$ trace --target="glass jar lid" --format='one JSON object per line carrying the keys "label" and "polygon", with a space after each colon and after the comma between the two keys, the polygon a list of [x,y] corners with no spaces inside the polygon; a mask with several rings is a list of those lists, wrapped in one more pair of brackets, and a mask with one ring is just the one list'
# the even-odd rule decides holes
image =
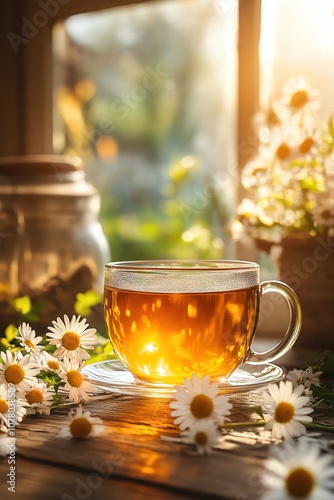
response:
{"label": "glass jar lid", "polygon": [[81,159],[73,156],[47,155],[25,155],[21,156],[0,157],[0,181],[7,184],[58,184],[75,182],[84,180],[85,176]]}

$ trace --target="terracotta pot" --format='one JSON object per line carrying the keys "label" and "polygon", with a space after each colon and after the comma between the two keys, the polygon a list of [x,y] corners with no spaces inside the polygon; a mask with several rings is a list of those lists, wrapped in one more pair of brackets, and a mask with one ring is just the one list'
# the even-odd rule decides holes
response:
{"label": "terracotta pot", "polygon": [[[297,342],[299,346],[303,346],[317,350],[334,349],[334,237],[325,236],[291,235],[283,239],[281,243],[282,250],[277,261],[279,273],[279,279],[293,288],[297,294],[301,304],[303,318],[300,336]],[[257,241],[258,249],[269,252],[273,245],[270,243]]]}

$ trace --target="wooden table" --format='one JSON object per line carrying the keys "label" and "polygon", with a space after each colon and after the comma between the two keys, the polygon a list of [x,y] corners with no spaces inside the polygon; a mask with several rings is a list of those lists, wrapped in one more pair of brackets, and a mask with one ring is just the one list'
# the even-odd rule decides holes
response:
{"label": "wooden table", "polygon": [[[6,478],[9,466],[6,458],[0,459],[0,499],[30,500],[117,499],[125,500],[151,498],[162,500],[185,498],[221,498],[231,500],[247,500],[258,499],[263,490],[260,479],[271,441],[270,434],[261,437],[259,429],[230,430],[223,434],[211,455],[200,457],[191,455],[192,447],[178,442],[179,430],[173,424],[167,399],[147,398],[116,394],[98,394],[85,407],[95,416],[100,416],[108,429],[98,437],[82,441],[62,439],[56,436],[68,419],[68,408],[55,409],[50,417],[36,415],[26,418],[16,429],[17,446],[15,470],[16,478],[16,494],[7,491]],[[244,421],[255,418],[250,407],[263,403],[261,395],[256,393],[249,393],[232,396],[233,406],[232,421]],[[314,416],[316,420],[334,421],[331,411],[318,409]],[[162,435],[176,438],[172,443],[161,440]],[[324,439],[333,439],[333,435],[323,433]]]}

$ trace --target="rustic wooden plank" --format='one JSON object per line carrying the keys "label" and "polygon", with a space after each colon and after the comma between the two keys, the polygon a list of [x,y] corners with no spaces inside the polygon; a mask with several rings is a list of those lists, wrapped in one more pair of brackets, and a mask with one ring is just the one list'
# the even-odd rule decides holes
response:
{"label": "rustic wooden plank", "polygon": [[[162,441],[160,437],[162,434],[179,438],[178,430],[173,424],[167,400],[136,398],[124,396],[112,396],[104,400],[94,401],[84,406],[101,417],[107,426],[107,431],[100,437],[86,441],[66,440],[54,437],[67,420],[68,409],[58,409],[49,417],[37,415],[26,419],[17,429],[17,455],[36,462],[45,462],[62,467],[75,467],[79,470],[94,471],[94,464],[103,462],[106,467],[113,466],[113,478],[122,480],[126,478],[132,482],[163,488],[167,485],[172,490],[194,497],[200,495],[235,499],[238,494],[249,490],[249,477],[259,472],[266,450],[264,445],[254,459],[254,432],[249,442],[245,431],[244,441],[241,445],[230,439],[231,432],[222,439],[211,455],[204,458],[187,455],[191,448],[181,444]],[[259,394],[238,395],[235,402],[235,411],[244,413],[243,420],[248,417],[250,402],[258,404]],[[238,482],[232,480],[238,470]],[[242,472],[239,471],[242,460]]]}
{"label": "rustic wooden plank", "polygon": [[[98,453],[85,443],[76,443],[77,448],[74,452],[73,442],[70,442],[68,447],[63,449],[64,461],[76,463],[71,482],[79,473],[88,476],[96,472],[96,467],[103,466],[107,472],[110,456],[125,457],[125,464],[116,465],[113,470],[113,480],[127,481],[131,485],[134,492],[141,491],[141,486],[146,485],[153,489],[167,490],[183,497],[197,498],[201,496],[205,498],[215,497],[229,499],[235,499],[241,494],[250,494],[250,479],[259,476],[261,469],[261,459],[250,456],[240,459],[240,455],[234,455],[230,453],[214,453],[209,456],[203,457],[184,456],[181,452],[179,446],[174,446],[174,450],[166,454],[165,445],[157,452],[135,448],[134,450],[124,449],[122,454],[122,449],[118,446],[113,447],[116,451],[111,455],[110,450]],[[25,462],[29,464],[21,468],[21,457],[17,463],[17,481],[20,486],[19,491],[28,491],[30,474],[38,476],[40,486],[47,482],[39,472],[41,465],[51,465],[43,461],[53,458],[52,453],[49,449],[38,456],[44,456],[41,461],[31,460]],[[64,470],[69,471],[70,463],[65,466],[51,464],[58,471],[56,475],[61,484],[61,491],[69,491],[63,486],[69,484],[69,479],[64,478]],[[133,475],[129,476],[129,471],[133,471]],[[92,464],[88,467],[89,458]],[[86,458],[81,460],[81,455]]]}
{"label": "rustic wooden plank", "polygon": [[[162,499],[161,492],[183,498],[224,498],[228,500],[239,498],[257,499],[262,491],[260,477],[272,440],[269,432],[263,434],[260,429],[231,430],[223,433],[211,455],[203,457],[193,457],[193,448],[179,443],[179,431],[173,424],[167,399],[141,398],[115,394],[94,396],[84,407],[103,420],[107,428],[101,436],[84,441],[59,439],[57,435],[68,419],[69,408],[57,408],[49,417],[37,415],[26,418],[16,429],[17,444],[18,476],[22,491],[29,491],[30,485],[38,483],[38,471],[43,464],[51,471],[56,471],[62,489],[73,484],[73,478],[89,475],[96,472],[97,465],[112,473],[106,479],[112,483],[113,498],[121,497],[124,488],[129,485],[125,498],[135,498],[147,487],[148,497]],[[234,405],[231,417],[234,422],[255,419],[252,407],[264,403],[259,393],[240,394],[231,398]],[[316,414],[322,419],[333,422],[333,413],[320,408]],[[49,472],[43,469],[42,482],[49,481]],[[161,441],[161,436],[167,436],[174,441]],[[101,494],[91,498],[110,498]],[[2,474],[6,464],[0,470]],[[34,479],[30,481],[30,473]]]}
{"label": "rustic wooden plank", "polygon": [[4,464],[0,464],[0,499],[5,500],[9,499],[24,500],[76,500],[82,498],[124,500],[124,499],[143,500],[149,498],[159,498],[159,500],[176,500],[184,498],[186,494],[171,490],[158,488],[144,484],[114,479],[111,472],[109,477],[105,471],[101,472],[96,470],[88,473],[73,469],[60,469],[56,466],[48,464],[34,462],[21,458],[15,463],[17,471],[15,493],[9,492],[3,480],[8,471]]}

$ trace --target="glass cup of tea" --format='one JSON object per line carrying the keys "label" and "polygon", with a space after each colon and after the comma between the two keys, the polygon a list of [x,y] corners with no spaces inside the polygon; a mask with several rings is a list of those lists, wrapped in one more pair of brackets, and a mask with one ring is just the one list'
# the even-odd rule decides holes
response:
{"label": "glass cup of tea", "polygon": [[[105,323],[112,346],[119,359],[138,381],[159,386],[182,384],[185,377],[190,377],[195,373],[200,377],[208,374],[213,381],[224,382],[242,363],[261,364],[273,361],[284,355],[293,345],[297,339],[301,328],[301,308],[295,292],[287,285],[278,281],[260,281],[260,268],[258,264],[244,261],[174,260],[157,260],[151,261],[114,262],[106,265],[105,274],[104,303]],[[289,324],[281,341],[268,351],[260,353],[252,350],[252,342],[255,334],[259,312],[261,296],[273,292],[283,295],[289,307]]]}

